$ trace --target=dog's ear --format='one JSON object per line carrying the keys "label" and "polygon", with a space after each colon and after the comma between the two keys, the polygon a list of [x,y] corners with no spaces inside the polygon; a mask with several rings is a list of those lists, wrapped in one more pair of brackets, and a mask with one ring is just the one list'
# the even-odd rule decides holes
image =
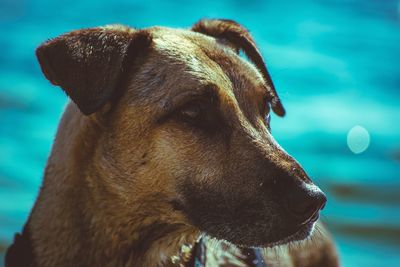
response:
{"label": "dog's ear", "polygon": [[201,33],[227,41],[234,47],[236,51],[242,50],[245,54],[254,64],[257,67],[264,77],[269,87],[270,99],[271,106],[273,110],[278,116],[285,116],[285,110],[277,93],[269,74],[264,61],[253,39],[248,30],[238,23],[232,20],[218,19],[204,19],[196,23],[192,28],[193,31]]}
{"label": "dog's ear", "polygon": [[36,54],[42,70],[47,79],[53,84],[60,86],[85,115],[93,113],[100,109],[116,92],[125,72],[127,72],[135,59],[145,51],[150,45],[151,41],[151,37],[149,33],[145,31],[136,31],[127,27],[121,26],[108,26],[101,28],[94,28],[75,31],[62,35],[54,39],[47,41],[37,48]]}

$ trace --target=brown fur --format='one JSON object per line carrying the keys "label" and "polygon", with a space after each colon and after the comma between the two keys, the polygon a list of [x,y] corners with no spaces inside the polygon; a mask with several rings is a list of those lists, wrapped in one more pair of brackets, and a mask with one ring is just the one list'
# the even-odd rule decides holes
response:
{"label": "brown fur", "polygon": [[[236,51],[243,48],[243,43],[228,38],[226,46],[220,39],[191,31],[156,27],[139,31],[117,26],[73,32],[49,41],[38,50],[38,57],[47,78],[53,83],[62,87],[74,102],[69,104],[64,112],[46,169],[43,184],[27,226],[30,232],[37,266],[180,266],[189,259],[191,248],[204,228],[218,236],[245,244],[265,242],[257,236],[262,234],[258,229],[270,229],[266,226],[252,227],[258,223],[256,213],[266,217],[277,208],[264,198],[264,185],[270,182],[259,177],[273,175],[296,177],[300,182],[311,183],[299,165],[276,144],[268,132],[262,117],[263,99],[269,100],[278,114],[284,113],[278,97],[267,78],[268,72],[259,71],[260,62],[253,64],[237,56]],[[338,266],[335,251],[327,235],[318,233],[309,241],[275,249],[265,249],[264,256],[270,266]],[[218,107],[211,119],[212,123],[202,130],[192,127],[176,118],[176,109],[189,99],[197,99],[200,93],[214,99]],[[215,241],[206,237],[208,250],[208,266],[245,266],[240,248],[230,243]],[[280,240],[286,230],[273,226],[267,234],[274,240]],[[219,211],[211,211],[218,206],[233,219],[219,225]],[[271,225],[286,223],[284,215],[276,215],[280,221],[270,221]],[[95,55],[102,55],[93,59],[87,55],[91,49]],[[228,204],[242,202],[242,206],[234,207]]]}

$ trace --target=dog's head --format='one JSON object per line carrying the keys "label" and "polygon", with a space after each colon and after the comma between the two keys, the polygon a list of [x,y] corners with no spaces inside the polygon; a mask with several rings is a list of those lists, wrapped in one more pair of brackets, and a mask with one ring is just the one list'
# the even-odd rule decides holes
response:
{"label": "dog's head", "polygon": [[[189,224],[219,239],[227,240],[237,245],[265,247],[305,238],[309,235],[326,201],[324,194],[311,181],[298,163],[275,142],[270,131],[270,109],[282,117],[285,113],[260,54],[249,32],[236,22],[225,20],[201,20],[190,31],[157,27],[141,30],[136,30],[120,26],[96,28],[71,32],[49,41],[38,48],[37,55],[45,76],[54,84],[62,88],[87,118],[102,122],[96,140],[90,140],[96,147],[89,156],[93,158],[89,167],[97,170],[99,178],[90,183],[96,194],[107,192],[116,199],[103,196],[97,200],[119,203],[109,206],[128,217],[139,212],[145,221],[155,220],[163,224]],[[247,58],[240,56],[241,50]]]}

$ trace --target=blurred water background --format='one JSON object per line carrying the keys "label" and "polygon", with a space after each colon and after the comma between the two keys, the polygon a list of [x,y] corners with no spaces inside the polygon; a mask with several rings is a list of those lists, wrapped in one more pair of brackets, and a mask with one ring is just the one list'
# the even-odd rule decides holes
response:
{"label": "blurred water background", "polygon": [[148,1],[118,0],[112,1],[0,0],[0,255],[1,267],[6,247],[11,242],[13,234],[21,229],[33,204],[41,182],[43,170],[59,120],[67,99],[60,89],[52,86],[42,75],[34,55],[35,48],[44,40],[74,29],[117,23],[138,27],[161,25],[176,27],[188,27],[202,17],[230,18],[240,22],[250,29],[266,59],[276,86],[287,109],[286,119],[272,118],[273,134],[286,150],[299,160],[314,179],[328,194],[329,202],[324,212],[324,219],[333,233],[340,250],[343,266],[400,266],[400,78],[400,2],[393,0],[313,0],[286,1],[230,0],[219,1],[203,0]]}

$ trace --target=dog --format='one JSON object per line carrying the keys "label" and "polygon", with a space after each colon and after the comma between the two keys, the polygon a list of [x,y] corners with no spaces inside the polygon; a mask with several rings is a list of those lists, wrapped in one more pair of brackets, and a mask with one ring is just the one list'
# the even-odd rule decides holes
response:
{"label": "dog", "polygon": [[22,233],[17,235],[6,256],[6,267],[22,266],[58,267],[69,266],[291,266],[338,266],[338,258],[332,239],[317,218],[326,201],[324,193],[314,185],[301,166],[274,141],[270,129],[270,112],[284,117],[285,110],[277,93],[260,52],[248,30],[233,20],[206,19],[198,21],[191,29],[174,29],[163,27],[135,29],[120,25],[114,25],[73,31],[47,41],[37,48],[36,54],[45,77],[54,85],[61,87],[71,100],[63,114],[46,168],[40,192]]}

